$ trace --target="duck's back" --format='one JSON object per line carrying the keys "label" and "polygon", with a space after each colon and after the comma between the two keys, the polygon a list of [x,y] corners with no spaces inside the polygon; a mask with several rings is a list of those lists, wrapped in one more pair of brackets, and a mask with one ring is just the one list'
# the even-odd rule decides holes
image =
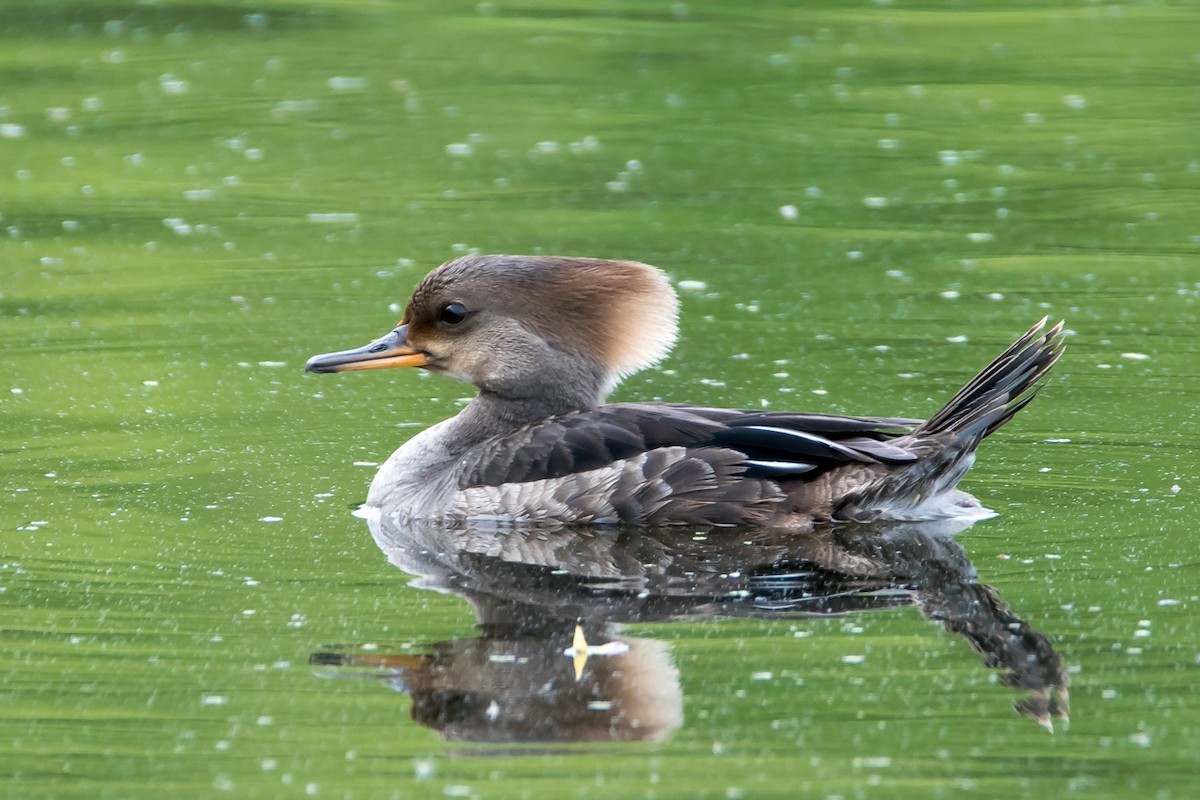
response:
{"label": "duck's back", "polygon": [[[916,427],[917,420],[758,412],[656,404],[613,404],[551,417],[485,441],[467,450],[452,465],[452,485],[441,482],[439,509],[410,509],[411,515],[521,523],[545,521],[624,524],[642,526],[677,524],[714,525],[793,524],[836,518],[836,499],[829,490],[845,491],[853,475],[861,485],[879,473],[916,460],[915,455],[891,442]],[[805,486],[806,508],[795,507],[799,487]],[[842,476],[842,481],[829,481],[831,473]]]}

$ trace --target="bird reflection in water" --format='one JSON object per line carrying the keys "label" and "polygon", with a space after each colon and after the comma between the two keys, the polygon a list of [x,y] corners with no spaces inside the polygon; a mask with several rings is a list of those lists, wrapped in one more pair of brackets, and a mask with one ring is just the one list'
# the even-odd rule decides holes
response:
{"label": "bird reflection in water", "polygon": [[722,617],[783,618],[841,615],[915,605],[924,616],[965,639],[1000,676],[1000,682],[1023,693],[1014,708],[1052,731],[1054,719],[1066,721],[1069,677],[1051,642],[1008,609],[991,587],[982,584],[947,522],[822,527],[805,534],[763,529],[671,529],[640,531],[606,528],[509,529],[423,526],[376,515],[367,519],[375,540],[392,564],[417,577],[414,586],[461,595],[477,610],[479,636],[438,642],[419,654],[321,651],[309,657],[326,677],[370,676],[412,697],[412,718],[454,742],[574,742],[663,740],[683,722],[683,700],[678,673],[666,642],[622,634],[620,624],[695,621]]}

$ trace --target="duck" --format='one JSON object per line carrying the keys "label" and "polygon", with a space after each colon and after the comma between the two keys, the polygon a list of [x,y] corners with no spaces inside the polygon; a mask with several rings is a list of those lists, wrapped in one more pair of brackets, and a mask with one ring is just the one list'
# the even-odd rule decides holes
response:
{"label": "duck", "polygon": [[418,368],[473,385],[479,391],[459,413],[412,436],[381,465],[368,491],[364,512],[430,523],[507,526],[615,525],[646,528],[678,525],[810,529],[817,524],[982,519],[994,514],[957,485],[974,460],[977,446],[1031,401],[1064,350],[1063,323],[1038,322],[968,382],[941,409],[926,419],[754,410],[656,402],[604,402],[622,378],[661,362],[678,339],[679,300],[665,272],[638,261],[540,255],[466,255],[443,263],[418,283],[395,329],[365,346],[312,356],[305,372],[332,373],[389,368]]}

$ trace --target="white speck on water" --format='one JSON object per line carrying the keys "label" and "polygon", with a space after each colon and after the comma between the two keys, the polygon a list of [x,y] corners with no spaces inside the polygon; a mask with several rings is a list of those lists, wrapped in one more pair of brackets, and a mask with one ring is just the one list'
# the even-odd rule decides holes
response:
{"label": "white speck on water", "polygon": [[960,292],[957,290],[946,290],[939,293],[942,298],[949,299],[955,299],[960,296]]}
{"label": "white speck on water", "polygon": [[318,102],[314,99],[305,99],[301,100],[283,100],[277,103],[271,110],[271,115],[277,119],[286,119],[289,115],[313,112],[318,109]]}
{"label": "white speck on water", "polygon": [[892,138],[880,138],[877,143],[881,150],[896,150],[900,145],[900,140]]}
{"label": "white speck on water", "polygon": [[1151,631],[1145,628],[1142,628],[1135,630],[1134,635],[1135,638],[1147,638],[1151,636]]}
{"label": "white speck on water", "polygon": [[626,168],[633,172],[640,172],[642,169],[642,162],[637,159],[631,159],[626,161]]}
{"label": "white speck on water", "polygon": [[864,254],[861,250],[851,250],[846,253],[848,260],[854,261],[861,260]]}
{"label": "white speck on water", "polygon": [[769,681],[773,679],[773,673],[770,671],[758,671],[751,673],[750,680],[757,682]]}
{"label": "white speck on water", "polygon": [[1121,357],[1130,360],[1140,361],[1149,360],[1151,357],[1147,354],[1135,352],[1127,352],[1121,354]]}
{"label": "white speck on water", "polygon": [[85,97],[81,102],[82,109],[89,111],[98,111],[104,106],[100,97]]}
{"label": "white speck on water", "polygon": [[331,90],[340,92],[353,91],[361,91],[365,89],[367,81],[362,77],[340,76],[335,76],[330,78],[326,81],[327,85]]}
{"label": "white speck on water", "polygon": [[74,232],[79,230],[80,226],[79,222],[75,220],[63,220],[61,224],[64,230],[70,232]]}
{"label": "white speck on water", "polygon": [[873,347],[872,349],[879,352],[886,352],[890,350],[890,345],[881,344]]}
{"label": "white speck on water", "polygon": [[45,110],[47,120],[51,122],[65,122],[69,120],[71,116],[71,109],[64,107],[50,107]]}
{"label": "white speck on water", "polygon": [[1129,735],[1128,739],[1131,743],[1144,748],[1150,747],[1152,742],[1150,735],[1144,732],[1140,732]]}
{"label": "white speck on water", "polygon": [[279,368],[287,366],[287,362],[281,361],[259,361],[258,364],[259,366],[271,368]]}
{"label": "white speck on water", "polygon": [[1074,94],[1067,95],[1064,95],[1061,99],[1062,103],[1067,107],[1072,109],[1079,110],[1085,109],[1088,105],[1088,101],[1082,95]]}
{"label": "white speck on water", "polygon": [[473,146],[469,143],[450,143],[445,146],[445,152],[449,155],[463,157],[473,155]]}
{"label": "white speck on water", "polygon": [[820,198],[822,195],[822,191],[819,187],[815,186],[810,186],[805,189],[805,193],[807,197],[814,198]]}
{"label": "white speck on water", "polygon": [[820,396],[827,395],[829,390],[821,389],[812,389],[811,392],[812,394]]}
{"label": "white speck on water", "polygon": [[356,461],[352,463],[353,466],[362,467],[377,467],[380,465],[376,462],[364,461]]}
{"label": "white speck on water", "polygon": [[201,701],[201,706],[222,706],[227,704],[228,700],[227,696],[212,694],[207,694],[202,696]]}
{"label": "white speck on water", "polygon": [[863,205],[869,208],[885,208],[888,204],[888,198],[881,196],[870,196],[863,198]]}
{"label": "white speck on water", "polygon": [[462,784],[449,784],[444,787],[443,794],[448,797],[462,798],[471,796],[471,786]]}
{"label": "white speck on water", "polygon": [[680,290],[687,291],[705,291],[708,287],[706,281],[686,279],[677,282],[677,286]]}
{"label": "white speck on water", "polygon": [[628,187],[628,183],[624,181],[616,180],[606,182],[605,185],[607,191],[617,193],[627,191]]}
{"label": "white speck on water", "polygon": [[587,702],[587,706],[588,710],[597,711],[607,711],[613,708],[614,703],[610,700],[595,700]]}
{"label": "white speck on water", "polygon": [[154,380],[146,380],[141,383],[147,387],[156,387],[160,385],[158,381]]}
{"label": "white speck on water", "polygon": [[990,232],[971,232],[966,235],[968,240],[975,243],[983,243],[995,241],[995,235]]}
{"label": "white speck on water", "polygon": [[547,140],[538,142],[534,147],[534,151],[539,154],[547,155],[558,154],[561,150],[560,142]]}
{"label": "white speck on water", "polygon": [[1052,468],[1048,467],[1043,467],[1039,469],[1040,474],[1041,473],[1048,473],[1052,471]]}
{"label": "white speck on water", "polygon": [[946,341],[950,343],[964,343],[968,341],[968,337],[965,335],[958,335],[954,336],[946,337]]}
{"label": "white speck on water", "polygon": [[306,795],[310,796],[314,796],[318,794],[319,790],[319,785],[315,782],[310,782],[305,785],[305,791]]}
{"label": "white speck on water", "polygon": [[281,522],[283,519],[282,517],[272,516],[266,516],[259,519],[259,521],[269,523]]}
{"label": "white speck on water", "polygon": [[244,156],[247,160],[256,161],[261,160],[263,156],[263,151],[259,148],[249,148],[244,151]]}
{"label": "white speck on water", "polygon": [[953,150],[942,150],[938,152],[939,161],[944,166],[956,166],[960,164],[962,159],[959,151]]}
{"label": "white speck on water", "polygon": [[[592,134],[584,137],[581,141],[582,149],[586,152],[598,152],[601,148],[601,144],[598,138]],[[635,169],[640,169],[640,162],[636,162],[639,166]],[[630,169],[634,169],[634,167],[627,167]],[[635,162],[626,162],[630,164]]]}
{"label": "white speck on water", "polygon": [[188,81],[182,79],[178,79],[171,73],[165,73],[159,77],[159,86],[161,91],[165,94],[175,96],[183,95],[188,93],[190,89],[190,85]]}
{"label": "white speck on water", "polygon": [[185,190],[183,193],[184,198],[190,201],[208,200],[213,198],[215,193],[212,189],[194,189],[192,190]]}
{"label": "white speck on water", "polygon": [[1101,697],[1106,700],[1113,699],[1117,698],[1118,694],[1115,689],[1103,689],[1101,692]]}
{"label": "white speck on water", "polygon": [[874,757],[855,757],[852,762],[853,766],[857,768],[880,769],[890,768],[892,761],[890,757],[882,756]]}
{"label": "white speck on water", "polygon": [[355,223],[359,222],[359,214],[352,212],[340,212],[338,213],[310,213],[306,215],[306,219],[312,223],[326,224],[331,223]]}
{"label": "white speck on water", "polygon": [[795,220],[798,216],[798,208],[794,205],[789,204],[779,207],[778,212],[786,220]]}
{"label": "white speck on water", "polygon": [[985,298],[995,301],[1002,301],[1005,296],[1001,293],[995,292],[985,294]]}
{"label": "white speck on water", "polygon": [[865,654],[850,654],[842,656],[841,662],[845,664],[859,664],[864,663],[866,657]]}
{"label": "white speck on water", "polygon": [[23,138],[26,134],[26,130],[23,125],[12,123],[0,124],[0,138],[16,139]]}
{"label": "white speck on water", "polygon": [[1160,599],[1156,604],[1160,607],[1169,607],[1176,606],[1180,605],[1181,601],[1177,599],[1169,598]]}
{"label": "white speck on water", "polygon": [[388,305],[388,311],[394,314],[399,313],[404,309],[402,305],[396,302],[393,302]]}

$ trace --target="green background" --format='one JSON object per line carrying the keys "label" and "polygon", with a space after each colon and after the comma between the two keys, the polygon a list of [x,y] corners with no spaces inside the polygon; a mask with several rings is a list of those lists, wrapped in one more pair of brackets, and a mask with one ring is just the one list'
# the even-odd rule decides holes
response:
{"label": "green background", "polygon": [[[1188,798],[1195,792],[1200,720],[1196,698],[1200,352],[1200,13],[1196,3],[448,2],[2,2],[0,21],[0,792],[13,797],[408,797],[887,798],[1052,796]],[[384,559],[351,509],[363,499],[375,465],[416,429],[452,414],[468,387],[417,374],[302,375],[309,354],[359,345],[390,329],[412,285],[438,262],[470,249],[633,258],[658,265],[684,284],[681,343],[662,367],[630,378],[614,398],[923,417],[1041,315],[1067,318],[1071,345],[1041,397],[986,446],[964,485],[1001,514],[960,537],[984,580],[1057,645],[1073,672],[1071,727],[1052,736],[1010,710],[1013,697],[966,647],[910,609],[827,621],[717,621],[632,627],[630,634],[667,640],[682,678],[685,724],[666,743],[580,747],[548,754],[463,749],[408,721],[408,700],[369,682],[320,680],[306,661],[315,648],[373,642],[399,647],[474,635],[474,614],[460,598],[417,590]]]}

